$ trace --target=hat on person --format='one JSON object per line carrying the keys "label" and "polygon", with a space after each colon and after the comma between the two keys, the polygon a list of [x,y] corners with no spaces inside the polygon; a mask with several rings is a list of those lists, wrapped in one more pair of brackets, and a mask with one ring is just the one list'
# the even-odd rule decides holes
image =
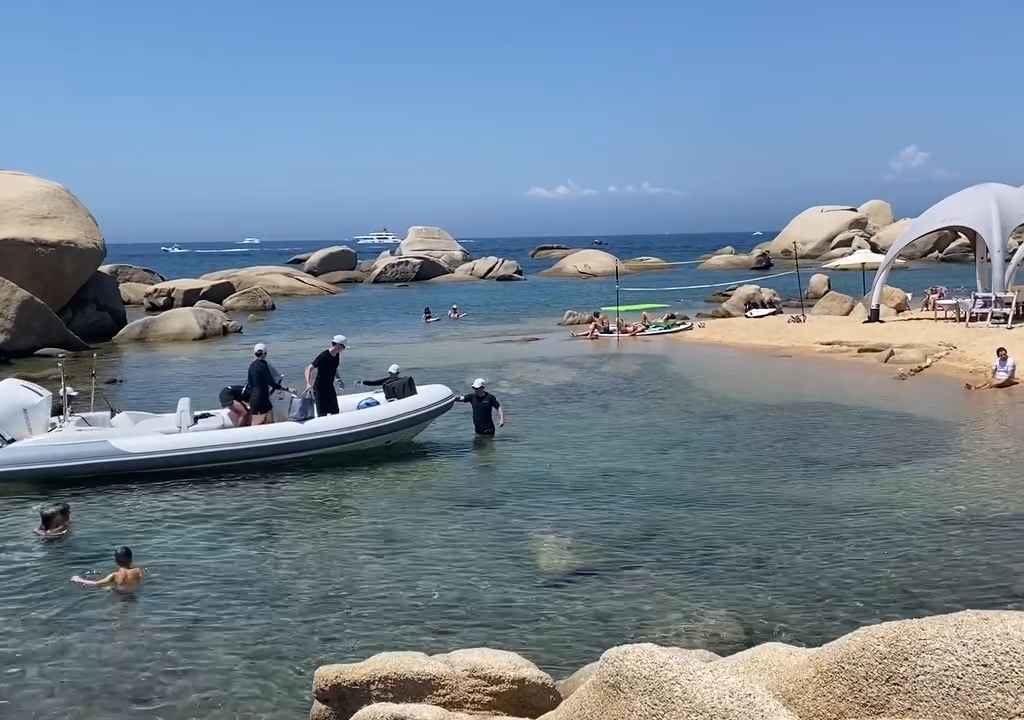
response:
{"label": "hat on person", "polygon": [[391,364],[388,369],[388,373],[396,375],[400,373],[400,366],[397,364]]}
{"label": "hat on person", "polygon": [[344,335],[339,334],[332,337],[332,344],[338,345],[342,347],[346,347],[347,339]]}
{"label": "hat on person", "polygon": [[476,378],[472,384],[472,389],[477,389],[485,387],[487,381],[483,378]]}
{"label": "hat on person", "polygon": [[452,309],[457,309],[457,305],[455,304],[451,305]]}
{"label": "hat on person", "polygon": [[256,343],[253,349],[253,355],[261,354],[265,353],[267,349],[266,345],[261,342],[260,343]]}

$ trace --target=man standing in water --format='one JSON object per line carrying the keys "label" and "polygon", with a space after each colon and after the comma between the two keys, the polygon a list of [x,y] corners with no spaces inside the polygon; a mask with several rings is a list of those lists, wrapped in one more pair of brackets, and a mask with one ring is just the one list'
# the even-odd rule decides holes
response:
{"label": "man standing in water", "polygon": [[346,347],[347,338],[340,334],[333,337],[329,347],[321,352],[306,369],[305,374],[307,390],[313,389],[318,416],[340,413],[336,394],[334,383],[338,375],[341,353]]}
{"label": "man standing in water", "polygon": [[503,411],[497,398],[486,391],[486,381],[482,378],[476,378],[472,384],[473,392],[468,394],[456,397],[456,401],[468,403],[472,406],[474,427],[477,435],[493,436],[496,431],[492,416],[493,411],[497,410],[498,418],[498,426],[503,427],[505,423]]}

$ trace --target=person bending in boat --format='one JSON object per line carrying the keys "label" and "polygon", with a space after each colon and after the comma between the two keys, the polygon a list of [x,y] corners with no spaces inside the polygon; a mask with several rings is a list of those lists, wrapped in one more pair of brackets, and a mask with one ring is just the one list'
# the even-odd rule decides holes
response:
{"label": "person bending in boat", "polygon": [[505,419],[499,400],[486,390],[486,381],[482,378],[476,378],[471,385],[474,392],[455,397],[457,402],[469,403],[472,407],[475,432],[479,435],[493,436],[496,431],[492,415],[493,411],[497,411],[498,417],[498,427],[504,427]]}
{"label": "person bending in boat", "polygon": [[251,425],[255,426],[273,422],[272,411],[271,392],[284,389],[266,361],[267,349],[265,343],[257,343],[254,347],[254,358],[248,369],[248,379],[246,388],[250,399],[249,406],[251,417]]}
{"label": "person bending in boat", "polygon": [[35,533],[45,539],[52,539],[62,537],[68,534],[71,528],[71,513],[69,503],[62,502],[45,507],[40,510],[40,524]]}
{"label": "person bending in boat", "polygon": [[220,392],[219,399],[222,408],[227,410],[228,418],[234,426],[238,427],[249,426],[251,419],[249,409],[245,402],[245,387],[241,385],[232,385],[224,387]]}
{"label": "person bending in boat", "polygon": [[306,391],[313,390],[318,416],[338,414],[339,410],[337,395],[334,384],[338,376],[341,352],[346,349],[347,338],[340,334],[333,337],[328,348],[319,353],[305,371]]}
{"label": "person bending in boat", "polygon": [[71,578],[71,582],[88,587],[108,587],[112,586],[116,589],[122,591],[128,591],[136,589],[142,582],[144,575],[143,568],[133,567],[133,552],[128,546],[121,546],[115,550],[114,557],[117,568],[112,572],[100,580],[88,580],[76,575]]}
{"label": "person bending in boat", "polygon": [[417,394],[416,386],[412,377],[404,377],[400,375],[401,370],[399,365],[393,363],[388,369],[388,375],[383,378],[372,380],[361,380],[361,384],[372,387],[381,386],[386,400],[395,400],[413,396]]}

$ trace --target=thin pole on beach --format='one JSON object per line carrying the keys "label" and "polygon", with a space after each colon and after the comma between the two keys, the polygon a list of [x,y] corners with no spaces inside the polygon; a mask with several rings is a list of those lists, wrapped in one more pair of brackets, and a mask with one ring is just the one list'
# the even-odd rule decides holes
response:
{"label": "thin pole on beach", "polygon": [[615,276],[616,298],[616,343],[619,343],[620,326],[619,322],[620,318],[620,293],[619,270],[619,264],[617,259],[615,265]]}
{"label": "thin pole on beach", "polygon": [[802,290],[799,262],[799,256],[796,240],[793,243],[796,274],[797,276],[798,289],[801,311],[801,316],[805,316],[804,298]]}
{"label": "thin pole on beach", "polygon": [[862,262],[861,266],[862,272],[862,296],[866,294],[866,264]]}

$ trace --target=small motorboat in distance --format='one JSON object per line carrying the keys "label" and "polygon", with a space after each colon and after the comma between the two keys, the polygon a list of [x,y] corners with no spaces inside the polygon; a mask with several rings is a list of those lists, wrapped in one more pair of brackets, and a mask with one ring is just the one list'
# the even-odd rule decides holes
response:
{"label": "small motorboat in distance", "polygon": [[242,240],[237,242],[237,244],[250,245],[257,245],[262,243],[261,238],[247,237]]}
{"label": "small motorboat in distance", "polygon": [[161,246],[161,250],[164,252],[173,253],[183,253],[190,252],[190,250],[182,248],[177,244],[174,244],[170,246]]}
{"label": "small motorboat in distance", "polygon": [[42,386],[10,377],[0,382],[0,480],[40,480],[155,472],[251,464],[262,468],[275,461],[320,454],[360,451],[411,440],[452,407],[456,397],[447,386],[436,384],[421,386],[413,396],[387,401],[381,391],[338,396],[341,413],[300,421],[288,420],[291,402],[299,402],[292,393],[280,392],[274,396],[274,422],[254,427],[235,427],[223,409],[193,412],[190,398],[181,398],[174,413],[158,413],[135,411],[68,412],[51,418],[52,394]]}

